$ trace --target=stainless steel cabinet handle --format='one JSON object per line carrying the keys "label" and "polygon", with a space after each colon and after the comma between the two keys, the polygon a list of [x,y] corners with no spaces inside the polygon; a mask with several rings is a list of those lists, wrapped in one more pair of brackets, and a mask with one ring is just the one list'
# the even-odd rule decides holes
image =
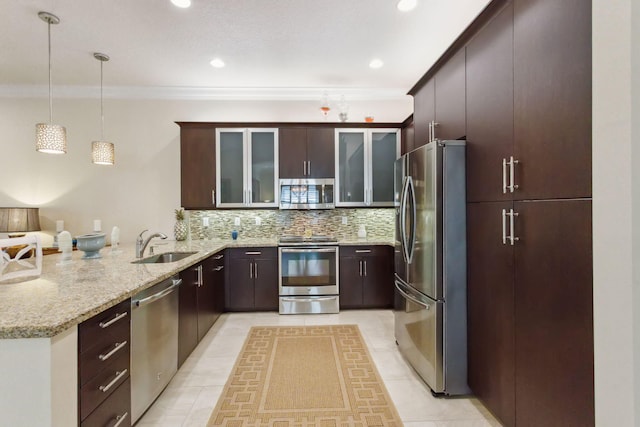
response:
{"label": "stainless steel cabinet handle", "polygon": [[252,201],[252,190],[248,190],[247,193],[248,191],[247,205],[251,205]]}
{"label": "stainless steel cabinet handle", "polygon": [[245,255],[261,255],[261,251],[247,251],[246,253],[245,251]]}
{"label": "stainless steel cabinet handle", "polygon": [[362,260],[359,260],[359,276],[361,276],[362,278],[363,275]]}
{"label": "stainless steel cabinet handle", "polygon": [[426,142],[431,142],[432,140],[432,126],[433,122],[432,121],[428,123],[428,141]]}
{"label": "stainless steel cabinet handle", "polygon": [[223,266],[219,266],[215,268],[214,267],[214,271],[220,271],[225,267]]}
{"label": "stainless steel cabinet handle", "polygon": [[371,253],[371,250],[369,249],[363,249],[359,250],[355,250],[355,253]]}
{"label": "stainless steel cabinet handle", "polygon": [[98,356],[99,360],[103,361],[107,360],[124,347],[127,343],[126,339],[125,341],[124,341],[120,343],[115,343],[114,347],[112,350],[105,354],[101,354]]}
{"label": "stainless steel cabinet handle", "polygon": [[514,159],[512,155],[509,162],[508,162],[510,170],[509,174],[510,180],[510,184],[508,188],[512,194],[516,188],[519,186],[514,183],[514,175],[515,165],[519,163],[519,161]]}
{"label": "stainless steel cabinet handle", "polygon": [[100,322],[99,324],[100,328],[104,329],[110,326],[121,319],[127,316],[127,312],[122,313],[116,314],[114,318],[106,322]]}
{"label": "stainless steel cabinet handle", "polygon": [[307,173],[310,177],[311,174],[310,161],[307,161]]}
{"label": "stainless steel cabinet handle", "polygon": [[217,254],[219,255],[214,255],[214,257],[212,257],[216,260],[219,260],[223,258],[224,256],[224,254]]}
{"label": "stainless steel cabinet handle", "polygon": [[213,188],[211,191],[212,201],[212,205],[214,205],[214,207],[216,203],[215,196],[215,191]]}
{"label": "stainless steel cabinet handle", "polygon": [[432,137],[431,141],[437,141],[437,138],[435,134],[435,128],[439,126],[439,123],[438,123],[434,121],[436,120],[432,121]]}
{"label": "stainless steel cabinet handle", "polygon": [[125,369],[121,371],[116,371],[115,375],[116,375],[114,379],[106,385],[103,385],[99,386],[99,390],[103,392],[106,392],[112,387],[122,378],[127,374],[128,371],[129,370]]}
{"label": "stainless steel cabinet handle", "polygon": [[116,419],[116,424],[113,425],[113,427],[119,427],[124,421],[128,416],[128,412],[126,412],[122,415],[120,415],[116,416],[115,421]]}
{"label": "stainless steel cabinet handle", "polygon": [[502,209],[502,244],[505,245],[506,245],[507,240],[506,229],[506,215],[507,217],[506,209]]}
{"label": "stainless steel cabinet handle", "polygon": [[204,286],[203,285],[203,269],[202,265],[200,265],[196,268],[197,274],[197,283],[198,287]]}
{"label": "stainless steel cabinet handle", "polygon": [[502,188],[503,194],[507,193],[508,186],[507,181],[507,162],[506,158],[502,158]]}
{"label": "stainless steel cabinet handle", "polygon": [[255,261],[254,264],[254,278],[258,278],[258,265]]}
{"label": "stainless steel cabinet handle", "polygon": [[303,161],[303,176],[306,176],[307,174],[307,165],[306,161]]}
{"label": "stainless steel cabinet handle", "polygon": [[364,273],[365,278],[367,275],[367,261],[365,260],[363,260],[364,270],[363,269]]}
{"label": "stainless steel cabinet handle", "polygon": [[519,240],[519,237],[515,237],[515,232],[514,227],[515,217],[519,215],[518,213],[513,211],[511,208],[510,213],[510,235],[509,240],[510,238],[510,244],[513,246],[515,242]]}
{"label": "stainless steel cabinet handle", "polygon": [[250,276],[249,276],[252,280],[254,276],[253,275],[253,262],[249,262],[249,272]]}

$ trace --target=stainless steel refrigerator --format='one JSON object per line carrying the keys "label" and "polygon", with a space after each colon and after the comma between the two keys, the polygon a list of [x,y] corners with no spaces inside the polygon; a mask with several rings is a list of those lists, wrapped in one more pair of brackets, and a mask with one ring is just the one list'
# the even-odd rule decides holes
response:
{"label": "stainless steel refrigerator", "polygon": [[465,166],[465,141],[435,141],[406,154],[396,161],[395,169],[396,219],[395,275],[395,337],[401,352],[435,394],[456,395],[471,393],[467,384],[466,291],[466,213]]}

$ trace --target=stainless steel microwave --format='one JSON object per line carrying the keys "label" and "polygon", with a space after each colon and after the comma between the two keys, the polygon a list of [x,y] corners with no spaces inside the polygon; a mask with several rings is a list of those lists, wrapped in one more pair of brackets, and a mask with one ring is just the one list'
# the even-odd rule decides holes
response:
{"label": "stainless steel microwave", "polygon": [[279,188],[280,200],[279,205],[280,209],[332,209],[335,207],[334,200],[334,178],[328,179],[280,179]]}

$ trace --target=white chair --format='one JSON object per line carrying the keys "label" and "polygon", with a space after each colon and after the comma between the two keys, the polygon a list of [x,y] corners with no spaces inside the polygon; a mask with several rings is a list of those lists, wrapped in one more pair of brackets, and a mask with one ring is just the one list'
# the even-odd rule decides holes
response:
{"label": "white chair", "polygon": [[[14,283],[39,277],[42,270],[42,247],[40,239],[38,235],[29,235],[24,237],[4,239],[0,239],[0,284],[5,283]],[[16,252],[14,257],[12,258],[7,250],[9,247],[24,246]],[[35,256],[22,259],[23,256],[29,253],[34,250]]]}

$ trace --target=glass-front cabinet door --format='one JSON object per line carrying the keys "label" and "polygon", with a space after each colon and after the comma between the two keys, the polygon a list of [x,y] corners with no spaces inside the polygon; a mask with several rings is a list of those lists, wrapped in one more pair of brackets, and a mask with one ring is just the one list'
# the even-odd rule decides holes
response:
{"label": "glass-front cabinet door", "polygon": [[277,142],[278,138],[277,129],[248,129],[248,143],[249,149],[248,160],[248,199],[251,205],[263,207],[277,206],[278,170],[278,159]]}
{"label": "glass-front cabinet door", "polygon": [[277,144],[278,138],[277,129],[256,129],[220,128],[216,131],[216,177],[218,191],[216,197],[217,207],[277,207],[277,173],[278,167]]}
{"label": "glass-front cabinet door", "polygon": [[394,206],[394,162],[400,155],[400,129],[336,129],[336,186],[337,190],[336,206],[349,207],[372,206]]}
{"label": "glass-front cabinet door", "polygon": [[336,129],[336,173],[335,184],[338,191],[338,196],[336,200],[338,206],[362,206],[365,202],[365,176],[366,178],[365,147],[366,131],[362,130],[340,129]]}

